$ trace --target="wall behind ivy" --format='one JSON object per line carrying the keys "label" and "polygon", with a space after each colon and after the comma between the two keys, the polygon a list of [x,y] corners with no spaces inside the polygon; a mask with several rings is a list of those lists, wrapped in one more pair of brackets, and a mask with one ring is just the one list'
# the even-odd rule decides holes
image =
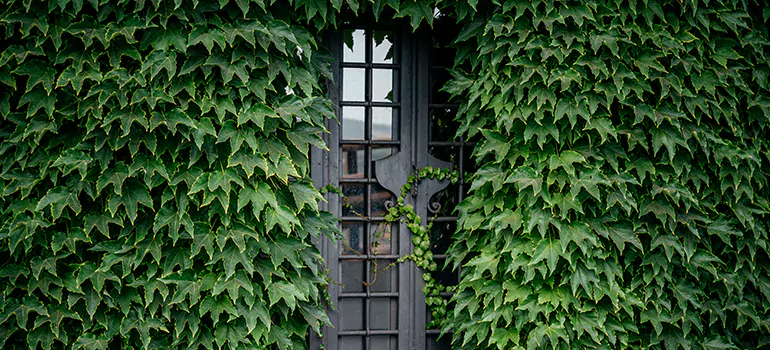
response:
{"label": "wall behind ivy", "polygon": [[465,266],[446,328],[453,331],[453,345],[459,349],[575,348],[634,349],[697,349],[762,348],[770,343],[770,284],[767,235],[770,162],[770,116],[768,20],[770,9],[764,1],[648,1],[496,1],[479,3],[475,9],[457,9],[465,28],[459,38],[454,80],[446,88],[464,102],[459,118],[463,123],[462,136],[480,134],[483,141],[475,153],[479,168],[472,185],[472,195],[459,206],[460,228],[449,253],[455,265]]}

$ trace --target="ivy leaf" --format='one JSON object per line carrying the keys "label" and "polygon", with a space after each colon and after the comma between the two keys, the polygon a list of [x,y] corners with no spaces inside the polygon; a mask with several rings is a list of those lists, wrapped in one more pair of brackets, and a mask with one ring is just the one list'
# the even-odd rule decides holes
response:
{"label": "ivy leaf", "polygon": [[41,328],[36,328],[29,332],[27,336],[27,343],[30,348],[36,349],[39,343],[43,349],[50,349],[57,337],[46,327],[39,327]]}
{"label": "ivy leaf", "polygon": [[551,155],[549,159],[549,170],[555,170],[561,167],[569,174],[574,176],[575,174],[574,163],[583,163],[586,161],[584,157],[578,153],[574,151],[569,150],[565,151],[558,155]]}
{"label": "ivy leaf", "polygon": [[536,172],[533,168],[529,167],[520,167],[515,170],[505,179],[505,183],[515,183],[517,186],[519,192],[522,192],[526,188],[531,186],[533,191],[533,195],[537,195],[541,192],[543,179],[541,175]]}
{"label": "ivy leaf", "polygon": [[11,316],[15,316],[18,327],[27,331],[27,323],[30,313],[33,312],[40,316],[49,316],[48,310],[45,307],[36,297],[30,296],[26,296],[21,302],[17,299],[14,298],[5,300],[5,304],[0,315],[0,324],[5,323]]}
{"label": "ivy leaf", "polygon": [[250,295],[254,296],[254,288],[248,277],[241,271],[239,271],[229,278],[224,278],[224,276],[219,277],[212,290],[212,295],[216,296],[226,289],[231,300],[238,300],[239,296],[239,290],[242,289],[249,293]]}
{"label": "ivy leaf", "polygon": [[561,254],[560,244],[559,240],[547,239],[549,240],[541,240],[535,249],[532,259],[528,265],[534,265],[546,259],[551,275],[555,272],[559,258]]}
{"label": "ivy leaf", "polygon": [[168,52],[154,51],[146,57],[142,64],[141,69],[141,73],[149,72],[149,81],[152,81],[162,70],[166,70],[167,80],[170,81],[175,76],[177,69],[176,65],[177,55],[173,52]]}
{"label": "ivy leaf", "polygon": [[268,286],[268,296],[270,301],[269,306],[271,307],[281,300],[285,301],[290,310],[294,310],[296,308],[297,300],[307,301],[307,296],[298,289],[292,284],[282,281],[278,281]]}
{"label": "ivy leaf", "polygon": [[121,162],[113,167],[107,170],[101,175],[97,181],[96,186],[97,193],[103,189],[108,185],[113,184],[114,193],[119,196],[122,195],[122,186],[126,179],[130,176],[128,168]]}
{"label": "ivy leaf", "polygon": [[188,37],[187,45],[191,46],[202,43],[209,53],[212,54],[212,50],[215,43],[219,45],[222,50],[226,49],[225,35],[220,29],[210,29],[205,26],[200,26],[194,28]]}
{"label": "ivy leaf", "polygon": [[52,91],[55,78],[57,71],[44,63],[40,60],[30,60],[25,62],[12,72],[13,73],[19,75],[27,75],[28,77],[25,93],[30,91],[40,83],[49,96]]}
{"label": "ivy leaf", "polygon": [[300,266],[302,265],[299,260],[299,252],[306,247],[306,244],[293,237],[280,236],[275,238],[274,242],[270,246],[270,258],[273,264],[274,268],[278,269],[278,268],[284,261],[288,260],[291,264],[291,266]]}
{"label": "ivy leaf", "polygon": [[249,154],[242,150],[228,157],[228,167],[234,167],[240,165],[248,177],[251,178],[255,173],[255,169],[258,168],[267,174],[268,168],[268,163],[266,159],[260,154]]}
{"label": "ivy leaf", "polygon": [[500,231],[509,227],[511,228],[512,232],[516,232],[522,225],[522,217],[521,210],[512,211],[509,209],[505,209],[498,214],[494,216],[490,222],[490,226],[494,227],[496,235]]}
{"label": "ivy leaf", "polygon": [[73,345],[75,349],[107,349],[110,339],[107,335],[100,335],[98,336],[92,333],[85,333],[78,337],[74,345]]}
{"label": "ivy leaf", "polygon": [[470,189],[472,191],[480,187],[488,182],[492,184],[493,191],[499,191],[502,187],[506,174],[506,173],[496,166],[490,164],[483,167],[476,172],[475,176]]}
{"label": "ivy leaf", "polygon": [[49,190],[46,194],[38,203],[35,210],[39,211],[51,205],[51,213],[54,220],[60,217],[65,207],[68,207],[77,214],[81,211],[82,207],[78,198],[79,192],[73,192],[69,187],[60,186]]}
{"label": "ivy leaf", "polygon": [[577,196],[583,188],[598,201],[603,200],[598,186],[601,185],[609,186],[610,182],[604,174],[602,174],[598,168],[581,171],[578,178],[573,178],[572,180],[570,192],[574,198]]}
{"label": "ivy leaf", "polygon": [[178,51],[186,53],[187,47],[188,46],[187,39],[183,33],[182,28],[176,28],[169,27],[165,28],[153,28],[144,31],[140,47],[141,50],[145,50],[150,47],[157,51],[168,51],[173,46]]}
{"label": "ivy leaf", "polygon": [[108,208],[113,217],[114,217],[121,205],[122,206],[131,222],[133,224],[137,217],[139,203],[152,210],[154,208],[153,201],[145,187],[139,184],[132,184],[120,195],[115,194],[111,195],[108,204]]}
{"label": "ivy leaf", "polygon": [[56,94],[49,94],[38,88],[26,93],[19,100],[18,105],[19,109],[23,106],[28,104],[27,113],[27,117],[33,116],[42,108],[44,109],[49,117],[52,117],[55,109],[55,104],[57,100]]}
{"label": "ivy leaf", "polygon": [[273,208],[277,208],[278,206],[275,195],[271,188],[265,183],[261,182],[253,188],[246,186],[240,192],[239,190],[237,209],[239,211],[248,204],[251,203],[254,217],[259,220],[262,211],[266,204],[268,204]]}
{"label": "ivy leaf", "polygon": [[276,224],[280,226],[284,233],[288,234],[291,233],[294,226],[302,226],[296,215],[285,205],[281,205],[277,207],[268,207],[265,209],[266,227],[269,232]]}
{"label": "ivy leaf", "polygon": [[497,267],[500,261],[500,258],[498,254],[494,254],[487,252],[482,252],[481,254],[470,260],[466,265],[470,267],[476,267],[473,269],[474,275],[474,279],[482,278],[484,272],[489,271],[493,278],[498,274]]}
{"label": "ivy leaf", "polygon": [[238,120],[237,127],[249,121],[255,123],[260,129],[264,129],[264,123],[266,117],[273,118],[279,118],[276,112],[272,109],[264,104],[259,103],[245,110],[238,114]]}
{"label": "ivy leaf", "polygon": [[321,132],[321,129],[306,123],[298,123],[291,130],[287,131],[287,137],[292,144],[304,155],[308,155],[308,146],[311,145],[315,146],[323,150],[328,150],[328,149],[325,143],[318,134]]}
{"label": "ivy leaf", "polygon": [[306,206],[314,211],[318,211],[318,201],[326,201],[317,190],[311,185],[307,183],[299,182],[293,182],[289,186],[296,204],[297,204],[299,211]]}

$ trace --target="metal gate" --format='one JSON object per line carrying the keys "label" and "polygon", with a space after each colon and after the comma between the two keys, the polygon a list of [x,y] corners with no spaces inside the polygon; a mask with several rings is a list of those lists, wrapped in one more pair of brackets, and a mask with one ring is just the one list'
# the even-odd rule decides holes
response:
{"label": "metal gate", "polygon": [[[343,197],[329,196],[327,209],[341,218],[340,226],[343,236],[340,243],[319,242],[333,281],[329,289],[334,309],[328,312],[333,325],[324,330],[324,339],[311,339],[311,349],[343,350],[450,349],[447,340],[437,342],[438,330],[426,330],[427,316],[421,270],[410,261],[395,264],[397,259],[412,252],[411,232],[402,224],[387,224],[383,217],[395,201],[401,187],[416,170],[428,166],[460,169],[462,174],[469,163],[472,144],[454,140],[455,127],[452,121],[456,108],[439,89],[448,78],[447,66],[451,65],[453,53],[445,47],[440,36],[426,30],[413,35],[408,26],[359,25],[341,29],[330,38],[336,62],[333,68],[336,83],[330,91],[340,123],[329,122],[328,153],[317,150],[311,155],[314,181],[319,185],[332,184],[342,189]],[[414,205],[418,216],[437,220],[431,233],[435,257],[441,267],[456,218],[451,213],[454,205],[462,199],[466,188],[464,184],[448,187],[448,182],[422,181],[405,201]],[[445,284],[457,283],[457,271],[439,271],[436,277]]]}

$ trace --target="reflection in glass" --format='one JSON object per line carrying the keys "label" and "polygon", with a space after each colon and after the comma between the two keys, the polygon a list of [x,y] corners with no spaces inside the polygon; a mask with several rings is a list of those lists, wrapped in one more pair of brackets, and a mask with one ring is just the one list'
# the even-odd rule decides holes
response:
{"label": "reflection in glass", "polygon": [[434,222],[430,232],[431,251],[435,254],[445,254],[448,248],[452,242],[451,238],[456,228],[456,222]]}
{"label": "reflection in glass", "polygon": [[398,337],[394,335],[374,335],[370,337],[370,348],[367,350],[397,350],[398,346]]}
{"label": "reflection in glass", "polygon": [[370,275],[373,281],[369,286],[371,292],[398,292],[398,283],[397,274],[398,270],[397,265],[392,265],[396,261],[394,260],[376,259],[372,261]]}
{"label": "reflection in glass", "polygon": [[360,29],[358,30],[345,30],[343,33],[344,46],[343,57],[343,62],[348,62],[361,63],[365,62],[365,31]]}
{"label": "reflection in glass", "polygon": [[398,139],[393,137],[398,134],[398,127],[397,122],[398,118],[396,109],[388,107],[372,107],[372,139],[377,140],[389,140]]}
{"label": "reflection in glass", "polygon": [[372,101],[383,102],[394,102],[395,98],[393,90],[394,82],[394,70],[388,69],[372,69]]}
{"label": "reflection in glass", "polygon": [[393,254],[395,245],[395,242],[391,241],[396,237],[394,230],[397,230],[397,227],[385,222],[379,222],[377,223],[371,223],[370,225],[371,241],[369,249],[371,254],[376,255],[386,255]]}
{"label": "reflection in glass", "polygon": [[440,90],[444,87],[451,77],[448,71],[444,70],[431,70],[430,78],[431,82],[431,92],[430,103],[449,103],[451,95],[446,92]]}
{"label": "reflection in glass", "polygon": [[364,232],[364,225],[360,222],[344,222],[342,225],[342,230],[343,240],[340,246],[340,254],[345,255],[353,255],[365,253],[364,248],[365,239]]}
{"label": "reflection in glass", "polygon": [[386,203],[389,202],[392,204],[396,201],[395,197],[387,190],[378,184],[373,184],[371,187],[371,198],[370,196],[372,215],[374,217],[378,217],[383,216],[387,213],[386,207]]}
{"label": "reflection in glass", "polygon": [[393,33],[388,31],[372,31],[373,47],[373,63],[385,63],[390,64],[394,63]]}
{"label": "reflection in glass", "polygon": [[365,137],[365,107],[356,107],[346,106],[342,108],[342,140],[363,140]]}
{"label": "reflection in glass", "polygon": [[398,307],[398,303],[396,299],[390,298],[372,298],[370,302],[370,316],[369,321],[370,329],[375,330],[382,330],[397,329]]}
{"label": "reflection in glass", "polygon": [[358,216],[366,214],[364,205],[365,195],[365,185],[361,184],[342,184],[342,190],[344,197],[342,198],[343,208],[343,216]]}
{"label": "reflection in glass", "polygon": [[430,113],[431,117],[431,137],[430,141],[454,141],[456,137],[456,133],[459,128],[459,123],[454,120],[456,114],[456,110],[451,108],[432,108]]}
{"label": "reflection in glass", "polygon": [[345,298],[340,300],[339,307],[341,326],[341,330],[361,330],[365,329],[364,324],[364,311],[365,301],[359,298]]}
{"label": "reflection in glass", "polygon": [[342,281],[343,285],[342,292],[363,292],[365,287],[364,283],[365,275],[365,262],[362,260],[342,260],[340,261],[342,272]]}
{"label": "reflection in glass", "polygon": [[[365,343],[364,338],[366,337],[360,336],[345,336],[340,338],[340,350],[359,350],[365,348]],[[443,337],[446,338],[448,337]]]}
{"label": "reflection in glass", "polygon": [[342,145],[342,179],[360,179],[365,177],[365,155],[364,146],[356,145]]}
{"label": "reflection in glass", "polygon": [[365,69],[359,68],[343,68],[343,95],[342,97],[343,101],[364,101],[365,79]]}

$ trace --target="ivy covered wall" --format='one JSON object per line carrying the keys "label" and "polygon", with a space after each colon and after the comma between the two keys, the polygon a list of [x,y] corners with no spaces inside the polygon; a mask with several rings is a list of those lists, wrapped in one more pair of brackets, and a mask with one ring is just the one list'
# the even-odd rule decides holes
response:
{"label": "ivy covered wall", "polygon": [[318,135],[334,112],[324,90],[331,58],[322,47],[321,34],[352,13],[394,13],[417,26],[431,24],[436,6],[462,26],[453,80],[446,88],[461,104],[461,138],[481,134],[472,194],[459,208],[460,226],[450,253],[464,271],[444,325],[457,348],[702,348],[757,348],[767,343],[770,284],[767,253],[768,171],[768,8],[762,1],[620,1],[616,3],[533,1],[236,1],[3,1],[0,15],[0,346],[20,348],[304,348],[306,331],[326,324],[324,291],[328,282],[313,237],[336,235],[336,219],[318,209],[319,192],[309,183],[308,146],[325,147]]}
{"label": "ivy covered wall", "polygon": [[447,323],[457,348],[645,349],[751,349],[768,347],[770,295],[768,244],[770,149],[770,116],[768,19],[770,10],[765,1],[649,1],[590,1],[580,2],[518,1],[478,3],[475,14],[464,16],[454,80],[446,88],[462,100],[463,135],[482,134],[483,143],[476,150],[477,171],[472,194],[458,209],[462,224],[450,253],[455,265],[464,265],[462,281],[456,290],[455,306]]}

